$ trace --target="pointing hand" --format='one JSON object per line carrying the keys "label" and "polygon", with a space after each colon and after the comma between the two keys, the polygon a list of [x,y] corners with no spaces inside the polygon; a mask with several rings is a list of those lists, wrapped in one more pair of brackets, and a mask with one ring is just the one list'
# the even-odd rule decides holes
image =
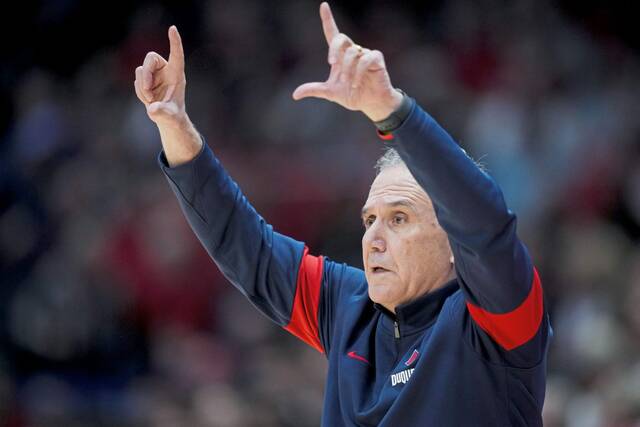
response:
{"label": "pointing hand", "polygon": [[320,16],[325,37],[329,47],[328,60],[331,68],[328,79],[324,82],[311,82],[300,85],[293,93],[293,98],[297,100],[308,97],[322,98],[336,103],[350,110],[361,111],[373,121],[378,121],[387,118],[394,110],[398,108],[402,100],[402,94],[392,87],[382,53],[377,50],[371,50],[358,45],[350,38],[339,31],[328,4],[324,1],[320,7]]}
{"label": "pointing hand", "polygon": [[134,83],[136,93],[139,99],[145,104],[148,117],[159,126],[168,127],[179,127],[186,121],[185,102],[185,91],[186,81],[184,69],[184,53],[181,39],[176,26],[170,26],[168,33],[170,44],[170,52],[168,61],[155,52],[147,53],[142,66],[137,67],[135,71],[136,79]]}

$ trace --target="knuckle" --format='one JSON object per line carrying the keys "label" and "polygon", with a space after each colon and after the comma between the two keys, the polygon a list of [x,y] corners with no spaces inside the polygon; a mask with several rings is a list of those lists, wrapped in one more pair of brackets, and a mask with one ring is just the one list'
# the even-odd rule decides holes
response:
{"label": "knuckle", "polygon": [[340,33],[338,36],[338,41],[341,46],[343,46],[346,44],[352,43],[351,39],[345,34],[344,33]]}
{"label": "knuckle", "polygon": [[154,63],[156,60],[158,55],[156,52],[150,51],[152,52],[148,52],[145,58],[145,62],[144,60],[145,65]]}

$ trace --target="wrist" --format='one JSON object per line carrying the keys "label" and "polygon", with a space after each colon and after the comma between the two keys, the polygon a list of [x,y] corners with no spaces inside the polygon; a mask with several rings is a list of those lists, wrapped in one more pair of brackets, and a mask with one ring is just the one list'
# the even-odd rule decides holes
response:
{"label": "wrist", "polygon": [[158,127],[165,156],[170,167],[174,167],[191,161],[200,153],[203,143],[199,133],[191,121],[185,115],[185,119],[179,122],[175,122],[170,125],[163,125]]}
{"label": "wrist", "polygon": [[412,99],[399,89],[394,89],[400,99],[395,99],[394,105],[397,107],[382,119],[374,122],[375,125],[379,132],[386,134],[391,132],[400,127],[409,115],[413,106]]}
{"label": "wrist", "polygon": [[387,118],[395,111],[399,108],[402,102],[403,97],[403,93],[397,89],[393,88],[389,93],[377,109],[373,111],[369,112],[365,112],[369,119],[374,122],[378,122],[383,120]]}
{"label": "wrist", "polygon": [[193,125],[193,124],[185,111],[169,118],[161,121],[157,120],[156,124],[160,132],[179,132],[188,131]]}

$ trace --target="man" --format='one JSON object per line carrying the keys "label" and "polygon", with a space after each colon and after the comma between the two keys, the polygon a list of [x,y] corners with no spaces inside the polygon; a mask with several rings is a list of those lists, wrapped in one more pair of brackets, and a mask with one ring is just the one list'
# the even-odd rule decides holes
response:
{"label": "man", "polygon": [[376,124],[380,136],[395,147],[378,162],[379,170],[362,211],[365,230],[362,242],[364,271],[311,255],[304,244],[277,233],[258,215],[200,137],[186,114],[184,101],[185,77],[182,45],[176,27],[169,28],[171,50],[168,62],[152,51],[136,71],[135,91],[159,129],[164,149],[158,160],[193,230],[226,277],[266,316],[327,356],[329,363],[322,426],[540,426],[545,387],[546,355],[550,331],[539,278],[526,249],[516,234],[516,216],[508,210],[498,187],[415,101],[392,87],[381,52],[360,47],[337,29],[328,4],[319,6],[322,25],[329,48],[330,75],[326,82],[305,83],[294,91],[293,98],[320,97],[365,114]]}

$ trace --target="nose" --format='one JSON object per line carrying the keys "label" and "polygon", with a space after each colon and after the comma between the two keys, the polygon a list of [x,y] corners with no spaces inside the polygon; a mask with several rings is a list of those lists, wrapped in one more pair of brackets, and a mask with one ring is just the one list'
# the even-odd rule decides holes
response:
{"label": "nose", "polygon": [[386,241],[381,230],[376,221],[366,231],[363,236],[363,246],[370,251],[375,252],[384,252],[386,249]]}

